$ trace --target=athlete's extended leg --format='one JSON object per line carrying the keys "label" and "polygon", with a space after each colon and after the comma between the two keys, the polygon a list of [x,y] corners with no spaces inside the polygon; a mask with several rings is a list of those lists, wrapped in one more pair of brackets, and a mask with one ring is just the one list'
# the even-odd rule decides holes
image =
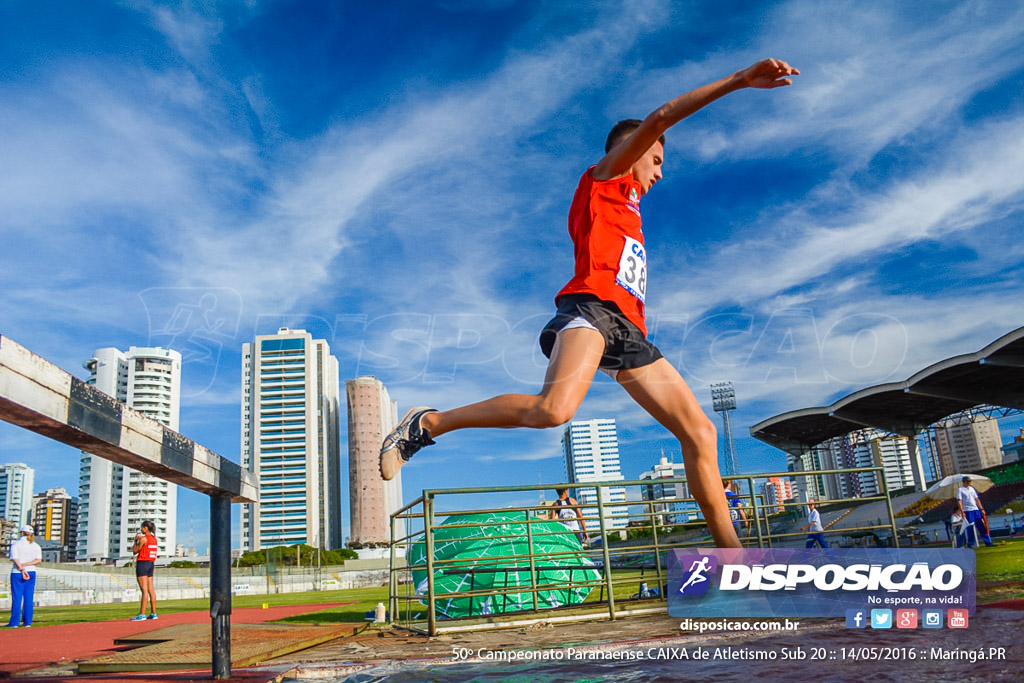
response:
{"label": "athlete's extended leg", "polygon": [[460,408],[425,415],[421,424],[434,437],[457,429],[486,427],[499,428],[514,428],[518,427],[547,428],[563,424],[572,418],[588,391],[604,350],[604,339],[595,329],[575,328],[560,332],[557,337],[541,391],[536,395],[516,394],[505,394]]}
{"label": "athlete's extended leg", "polygon": [[[513,428],[517,427],[548,428],[563,424],[572,418],[585,396],[600,362],[604,349],[604,338],[596,329],[574,328],[559,332],[551,355],[542,390],[537,395],[517,394],[504,394],[480,402],[446,411],[424,413],[412,430],[417,431],[421,428],[432,438],[455,430],[469,428]],[[381,454],[381,473],[385,480],[392,479],[408,458],[401,455],[399,447],[389,447],[389,442],[396,441],[394,433],[387,438]]]}
{"label": "athlete's extended leg", "polygon": [[717,547],[742,547],[732,523],[727,501],[721,483],[721,476],[717,461],[717,433],[714,425],[701,408],[693,394],[679,373],[666,359],[662,358],[651,364],[641,368],[618,371],[617,380],[639,404],[680,441],[688,485],[691,493],[698,503]]}

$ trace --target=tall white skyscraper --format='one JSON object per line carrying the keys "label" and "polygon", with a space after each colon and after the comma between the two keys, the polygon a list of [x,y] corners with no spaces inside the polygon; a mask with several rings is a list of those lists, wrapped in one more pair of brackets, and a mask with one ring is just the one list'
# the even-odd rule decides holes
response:
{"label": "tall white skyscraper", "polygon": [[[397,424],[397,403],[391,399],[386,387],[374,377],[364,376],[346,381],[348,417],[350,524],[351,530],[348,545],[356,549],[389,547],[391,536],[390,515],[402,507],[402,489],[401,470],[391,481],[384,481],[380,473],[379,456],[382,440]],[[404,536],[405,525],[400,520],[396,527],[396,537]],[[370,552],[361,550],[361,556]]]}
{"label": "tall white skyscraper", "polygon": [[33,489],[34,485],[34,470],[23,463],[0,464],[0,518],[13,522],[19,527],[31,522]]}
{"label": "tall white skyscraper", "polygon": [[[562,441],[568,483],[623,481],[620,464],[615,419],[595,419],[570,422],[564,432]],[[603,489],[602,503],[604,507],[606,529],[625,528],[628,524],[626,501],[625,487],[608,487]],[[598,530],[597,489],[580,487],[575,489],[575,496],[581,505],[583,514],[587,521],[587,530],[594,533]]]}
{"label": "tall white skyscraper", "polygon": [[242,345],[242,419],[241,442],[242,466],[257,474],[260,493],[260,503],[242,505],[242,547],[246,550],[303,543],[326,549],[340,548],[342,544],[341,526],[338,363],[325,340],[315,339],[307,331],[282,328],[275,334],[257,336],[254,342]]}
{"label": "tall white skyscraper", "polygon": [[[131,556],[132,543],[143,521],[154,521],[159,542],[158,552],[163,558],[173,555],[176,542],[177,485],[83,452],[80,464],[77,559],[99,560]],[[130,347],[126,353],[112,347],[99,349],[83,365],[90,373],[88,384],[174,431],[179,431],[181,356],[177,351],[154,347]]]}

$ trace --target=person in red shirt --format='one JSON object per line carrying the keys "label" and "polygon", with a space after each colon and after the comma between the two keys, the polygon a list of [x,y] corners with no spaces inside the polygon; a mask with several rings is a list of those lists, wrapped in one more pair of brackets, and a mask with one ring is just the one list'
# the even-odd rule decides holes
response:
{"label": "person in red shirt", "polygon": [[646,337],[645,314],[647,256],[640,216],[640,199],[662,178],[665,132],[673,125],[724,95],[746,88],[770,89],[790,85],[799,71],[781,60],[765,59],[743,70],[670,100],[643,119],[620,121],[609,133],[603,158],[582,175],[569,212],[569,232],[574,244],[575,275],[556,297],[557,314],[541,332],[540,346],[550,360],[542,389],[537,395],[507,394],[444,412],[422,406],[411,409],[382,445],[379,463],[382,477],[389,481],[420,448],[434,443],[433,438],[454,430],[469,428],[556,427],[569,421],[581,404],[598,368],[610,374],[633,398],[680,441],[689,488],[700,507],[717,547],[741,547],[723,490],[717,460],[717,431],[678,372]]}
{"label": "person in red shirt", "polygon": [[[136,556],[136,571],[137,579],[141,592],[140,612],[131,621],[154,620],[158,619],[154,586],[154,570],[158,547],[158,541],[155,535],[155,524],[151,521],[144,521],[141,526],[141,531],[135,538],[132,551]],[[148,617],[145,615],[148,600],[151,612]]]}

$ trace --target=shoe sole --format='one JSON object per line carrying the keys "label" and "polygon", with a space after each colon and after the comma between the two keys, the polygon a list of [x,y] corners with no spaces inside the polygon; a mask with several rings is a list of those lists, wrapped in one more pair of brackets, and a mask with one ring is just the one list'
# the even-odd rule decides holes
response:
{"label": "shoe sole", "polygon": [[[416,413],[431,409],[426,406],[417,406],[409,409],[393,430],[385,437],[380,454],[379,469],[382,479],[389,482],[405,464],[398,447],[399,435],[408,432],[407,426],[411,423],[413,417]],[[396,460],[398,465],[389,477],[385,475],[385,462],[392,466]]]}

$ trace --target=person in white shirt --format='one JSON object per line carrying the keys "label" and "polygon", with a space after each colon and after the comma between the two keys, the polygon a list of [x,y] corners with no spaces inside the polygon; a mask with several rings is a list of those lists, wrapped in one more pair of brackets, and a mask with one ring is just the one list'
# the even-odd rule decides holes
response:
{"label": "person in white shirt", "polygon": [[972,548],[976,546],[979,538],[990,548],[994,545],[989,534],[983,508],[977,491],[971,484],[970,476],[963,476],[962,485],[957,491],[956,500],[958,510],[967,522],[969,526],[966,536],[967,545]]}
{"label": "person in white shirt", "polygon": [[808,534],[805,547],[812,548],[816,544],[823,548],[830,548],[829,544],[824,535],[819,512],[815,508],[815,500],[808,500],[808,506],[809,510],[808,517],[808,524],[804,525],[800,530],[811,530]]}
{"label": "person in white shirt", "polygon": [[20,625],[31,627],[33,616],[34,591],[36,580],[36,565],[42,561],[42,552],[40,546],[34,541],[34,530],[32,526],[26,525],[21,528],[21,538],[12,545],[10,553],[12,568],[10,578],[12,590],[12,605],[8,628],[16,628]]}

